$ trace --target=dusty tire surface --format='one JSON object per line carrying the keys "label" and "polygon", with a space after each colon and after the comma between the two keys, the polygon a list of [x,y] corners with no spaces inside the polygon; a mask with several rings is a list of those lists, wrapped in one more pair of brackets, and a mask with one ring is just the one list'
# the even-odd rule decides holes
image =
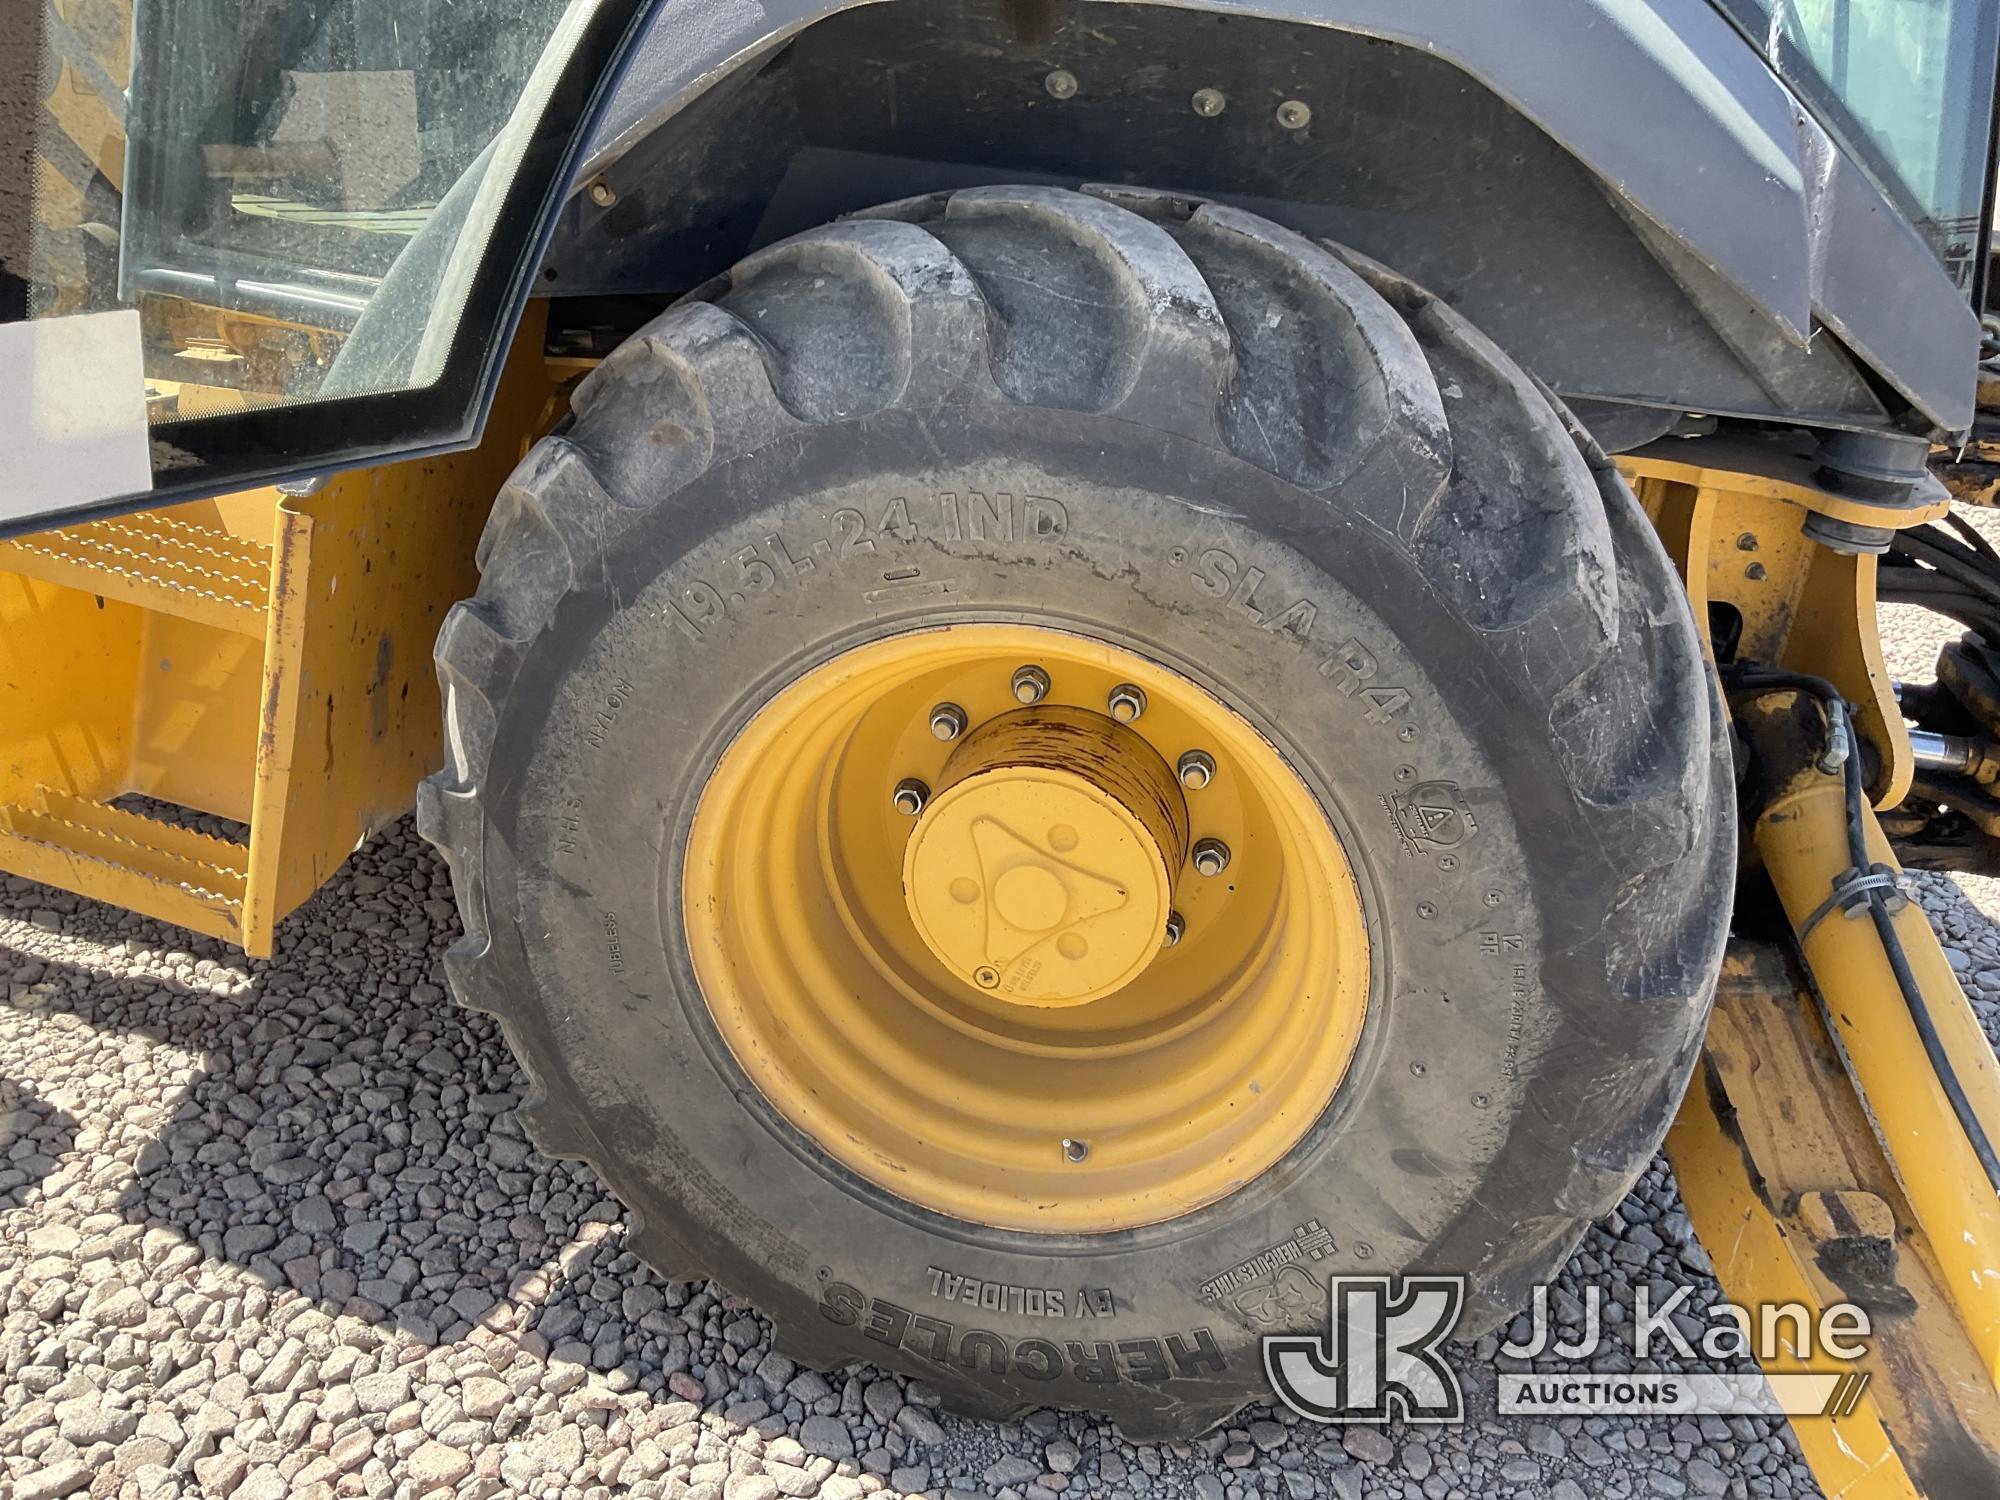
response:
{"label": "dusty tire surface", "polygon": [[[862,1357],[928,1380],[958,1407],[997,1415],[1060,1405],[1106,1412],[1137,1437],[1202,1429],[1264,1393],[1258,1336],[1323,1323],[1328,1275],[1418,1270],[1469,1277],[1471,1333],[1510,1313],[1648,1164],[1693,1066],[1725,930],[1735,842],[1727,752],[1685,598],[1631,493],[1525,375],[1455,313],[1392,274],[1242,212],[1153,194],[977,189],[899,204],[774,245],[637,333],[578,389],[573,424],[531,452],[499,498],[481,548],[482,585],[440,634],[448,763],[419,799],[422,829],[449,857],[466,932],[447,961],[460,1000],[498,1015],[537,1088],[526,1118],[545,1151],[590,1159],[642,1222],[637,1247],[668,1275],[707,1274],[756,1301],[789,1353],[823,1367]],[[1324,1116],[1274,1170],[1195,1213],[1111,1235],[1034,1235],[945,1220],[852,1178],[777,1116],[735,1066],[694,985],[677,893],[678,860],[706,773],[751,714],[786,682],[855,643],[970,620],[1037,623],[1111,641],[1178,669],[1255,724],[1311,788],[1339,832],[1364,892],[1375,986],[1359,1054]]]}

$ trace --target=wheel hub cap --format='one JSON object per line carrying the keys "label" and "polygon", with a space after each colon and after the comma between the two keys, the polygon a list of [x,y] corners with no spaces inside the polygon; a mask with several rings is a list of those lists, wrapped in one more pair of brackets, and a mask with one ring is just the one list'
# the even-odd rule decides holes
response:
{"label": "wheel hub cap", "polygon": [[1097,713],[1052,706],[1006,713],[968,736],[946,763],[944,787],[925,811],[905,850],[904,893],[915,927],[933,953],[958,977],[1031,1007],[1080,1005],[1108,996],[1138,976],[1161,950],[1177,879],[1187,855],[1188,812],[1180,789],[1164,759],[1136,733]]}

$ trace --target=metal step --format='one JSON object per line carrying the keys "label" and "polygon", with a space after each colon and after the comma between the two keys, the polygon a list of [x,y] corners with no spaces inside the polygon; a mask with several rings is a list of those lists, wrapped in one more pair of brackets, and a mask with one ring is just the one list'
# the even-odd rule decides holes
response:
{"label": "metal step", "polygon": [[271,545],[154,511],[55,530],[0,544],[0,569],[158,612],[262,639],[265,632],[270,596]]}
{"label": "metal step", "polygon": [[244,901],[248,882],[247,847],[49,788],[39,786],[26,803],[0,804],[0,865],[13,873],[91,895],[159,919],[240,942]]}

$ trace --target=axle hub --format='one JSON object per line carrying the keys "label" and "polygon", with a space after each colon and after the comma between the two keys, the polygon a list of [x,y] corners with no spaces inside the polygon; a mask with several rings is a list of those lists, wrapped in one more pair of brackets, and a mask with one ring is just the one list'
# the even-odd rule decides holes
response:
{"label": "axle hub", "polygon": [[1114,992],[1142,972],[1162,948],[1177,875],[1187,858],[1189,820],[1185,802],[1170,766],[1138,734],[1100,713],[1051,705],[1007,712],[967,736],[945,765],[943,784],[905,846],[904,892],[914,924],[927,945],[954,974],[1020,1004],[1040,1006],[1084,1005]]}

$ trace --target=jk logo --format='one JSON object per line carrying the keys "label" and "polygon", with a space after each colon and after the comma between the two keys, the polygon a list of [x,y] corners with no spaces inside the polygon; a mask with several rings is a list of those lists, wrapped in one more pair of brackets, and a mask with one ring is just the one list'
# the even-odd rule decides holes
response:
{"label": "jk logo", "polygon": [[1276,1396],[1306,1419],[1321,1423],[1381,1423],[1398,1416],[1411,1423],[1454,1423],[1464,1420],[1463,1399],[1456,1375],[1438,1350],[1456,1326],[1464,1306],[1466,1283],[1463,1277],[1415,1276],[1345,1276],[1332,1278],[1329,1287],[1329,1328],[1324,1338],[1307,1335],[1272,1335],[1261,1340],[1266,1372]]}

